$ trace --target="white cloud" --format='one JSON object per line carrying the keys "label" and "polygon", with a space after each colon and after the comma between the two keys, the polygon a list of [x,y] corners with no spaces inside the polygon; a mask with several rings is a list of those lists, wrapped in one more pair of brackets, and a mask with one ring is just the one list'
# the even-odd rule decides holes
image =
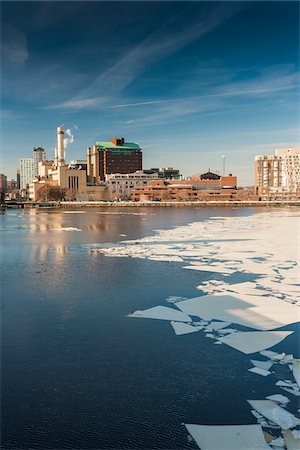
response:
{"label": "white cloud", "polygon": [[8,24],[5,24],[5,29],[4,36],[3,40],[1,44],[1,51],[5,60],[10,64],[14,65],[21,65],[25,63],[28,58],[27,40],[26,36],[22,31],[15,28]]}
{"label": "white cloud", "polygon": [[86,88],[73,98],[60,104],[48,107],[48,109],[84,109],[99,106],[96,95],[104,97],[108,95],[107,102],[111,102],[111,99],[116,97],[140,75],[145,71],[153,64],[173,54],[211,31],[226,20],[235,14],[241,7],[233,2],[213,9],[204,16],[202,11],[194,5],[189,5],[186,9],[189,13],[189,21],[185,21],[181,15],[177,15],[173,17],[166,23],[149,36],[140,44],[130,51],[108,69],[102,73]]}

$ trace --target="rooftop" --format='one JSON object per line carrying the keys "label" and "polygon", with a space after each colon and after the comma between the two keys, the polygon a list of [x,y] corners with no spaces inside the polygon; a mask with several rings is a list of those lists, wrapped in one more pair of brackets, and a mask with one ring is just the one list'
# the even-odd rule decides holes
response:
{"label": "rooftop", "polygon": [[96,146],[101,149],[121,150],[141,150],[141,148],[139,145],[139,144],[131,142],[123,142],[125,143],[121,145],[117,145],[111,142],[96,142]]}

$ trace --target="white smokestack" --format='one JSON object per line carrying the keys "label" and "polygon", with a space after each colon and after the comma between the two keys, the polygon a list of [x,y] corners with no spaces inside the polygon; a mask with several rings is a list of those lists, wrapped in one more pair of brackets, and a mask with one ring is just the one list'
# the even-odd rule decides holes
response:
{"label": "white smokestack", "polygon": [[62,166],[65,162],[64,147],[64,131],[62,127],[58,127],[57,130],[57,140],[58,144],[57,148],[57,152],[58,166]]}
{"label": "white smokestack", "polygon": [[54,162],[55,166],[57,166],[58,158],[58,154],[57,147],[55,147],[55,149]]}

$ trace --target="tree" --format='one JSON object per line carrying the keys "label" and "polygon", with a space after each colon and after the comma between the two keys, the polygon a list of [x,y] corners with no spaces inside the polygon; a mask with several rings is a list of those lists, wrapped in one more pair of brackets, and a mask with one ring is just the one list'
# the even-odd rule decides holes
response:
{"label": "tree", "polygon": [[53,186],[49,184],[46,183],[45,185],[40,188],[37,192],[37,200],[40,201],[59,201],[63,199],[65,195],[64,189],[63,189],[58,186]]}

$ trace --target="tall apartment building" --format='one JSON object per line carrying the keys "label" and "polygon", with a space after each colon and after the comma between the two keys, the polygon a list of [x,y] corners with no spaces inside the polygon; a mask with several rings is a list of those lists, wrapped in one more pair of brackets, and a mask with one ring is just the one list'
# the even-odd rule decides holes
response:
{"label": "tall apartment building", "polygon": [[283,163],[284,175],[284,181],[285,185],[290,192],[297,192],[300,188],[300,147],[296,148],[281,148],[275,149],[275,154],[282,158]]}
{"label": "tall apartment building", "polygon": [[18,167],[16,170],[16,188],[19,189],[20,189],[20,170]]}
{"label": "tall apartment building", "polygon": [[44,161],[48,158],[46,158],[46,153],[44,149],[40,147],[36,147],[38,148],[33,148],[33,152],[34,170],[34,176],[37,177],[38,175],[38,166],[40,161]]}
{"label": "tall apartment building", "polygon": [[300,148],[280,148],[275,150],[275,154],[269,155],[259,155],[255,157],[255,194],[272,198],[293,195],[297,196],[300,191]]}
{"label": "tall apartment building", "polygon": [[20,161],[20,189],[26,189],[27,184],[31,183],[35,177],[34,172],[34,162],[33,158],[22,158],[18,161]]}
{"label": "tall apartment building", "polygon": [[124,138],[117,138],[113,137],[110,142],[97,142],[93,147],[93,152],[90,147],[87,150],[87,173],[88,181],[92,184],[98,184],[102,181],[105,181],[106,175],[117,173],[122,174],[133,173],[142,169],[142,150],[138,143],[125,142]]}
{"label": "tall apartment building", "polygon": [[7,176],[3,174],[0,174],[0,193],[5,193],[7,190]]}

